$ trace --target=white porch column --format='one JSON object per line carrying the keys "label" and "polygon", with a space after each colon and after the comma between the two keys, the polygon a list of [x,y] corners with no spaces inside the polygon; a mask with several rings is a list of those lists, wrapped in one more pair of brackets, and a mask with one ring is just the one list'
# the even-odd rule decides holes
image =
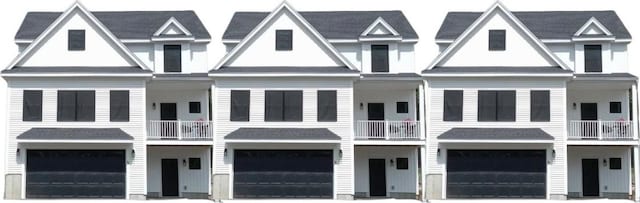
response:
{"label": "white porch column", "polygon": [[638,122],[637,122],[639,118],[638,117],[638,95],[637,91],[638,91],[637,87],[637,83],[633,83],[635,84],[632,84],[632,110],[633,118],[634,122],[632,122],[633,132],[633,137],[634,139],[638,139]]}
{"label": "white porch column", "polygon": [[426,183],[426,171],[427,173],[426,166],[426,145],[422,145],[424,146],[420,146],[420,163],[421,161],[420,176],[421,186],[422,190],[420,195],[421,197],[421,201],[427,201],[426,194],[427,196],[426,188],[427,184]]}
{"label": "white porch column", "polygon": [[425,96],[425,83],[420,83],[419,86],[418,94],[419,100],[419,114],[420,119],[419,123],[420,127],[420,133],[421,139],[425,139],[426,138],[425,134],[426,130],[426,120],[427,122],[425,111],[426,113]]}
{"label": "white porch column", "polygon": [[635,187],[634,190],[634,195],[633,200],[636,202],[640,202],[640,187],[638,187],[638,183],[640,183],[640,156],[639,146],[635,145],[637,146],[633,146],[634,166],[634,173],[633,178]]}

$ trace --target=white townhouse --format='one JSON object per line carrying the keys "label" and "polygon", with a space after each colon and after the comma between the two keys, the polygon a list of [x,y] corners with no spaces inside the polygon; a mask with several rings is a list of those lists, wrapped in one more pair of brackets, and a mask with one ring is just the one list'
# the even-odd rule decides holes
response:
{"label": "white townhouse", "polygon": [[64,198],[114,198],[141,199],[157,197],[172,197],[206,198],[210,196],[211,152],[213,133],[209,105],[211,82],[207,75],[208,68],[206,50],[211,37],[193,11],[137,11],[91,12],[77,2],[63,12],[28,12],[15,37],[20,53],[1,74],[8,84],[8,99],[9,103],[6,150],[5,194],[7,199]]}
{"label": "white townhouse", "polygon": [[[627,47],[632,37],[614,11],[565,11],[511,12],[498,1],[484,12],[449,12],[436,35],[436,42],[442,52],[422,73],[425,79],[427,104],[426,127],[427,136],[426,175],[426,199],[485,198],[529,198],[560,199],[590,197],[629,199],[635,192],[634,200],[638,201],[638,152],[637,91],[637,77],[630,74],[627,62]],[[632,182],[636,183],[636,190],[632,192]]]}
{"label": "white townhouse", "polygon": [[419,153],[424,147],[424,133],[418,106],[424,106],[423,83],[414,63],[414,46],[419,38],[401,11],[350,11],[298,12],[285,2],[270,12],[236,12],[224,33],[222,41],[226,47],[227,53],[208,75],[214,79],[212,94],[214,129],[213,166],[213,199],[294,198],[316,198],[345,199],[377,197],[418,199]]}

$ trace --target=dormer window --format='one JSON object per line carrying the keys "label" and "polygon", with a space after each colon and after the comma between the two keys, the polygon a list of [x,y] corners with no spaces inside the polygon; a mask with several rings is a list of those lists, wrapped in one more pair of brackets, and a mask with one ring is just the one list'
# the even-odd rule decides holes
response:
{"label": "dormer window", "polygon": [[601,45],[584,45],[584,54],[585,72],[602,72],[602,49]]}
{"label": "dormer window", "polygon": [[181,72],[181,45],[164,45],[164,72]]}
{"label": "dormer window", "polygon": [[85,30],[68,30],[68,50],[71,51],[81,51],[85,50]]}
{"label": "dormer window", "polygon": [[279,51],[288,51],[292,50],[292,30],[276,30],[276,50]]}
{"label": "dormer window", "polygon": [[504,30],[489,30],[489,50],[492,51],[502,51],[506,50],[506,31]]}
{"label": "dormer window", "polygon": [[374,72],[389,72],[389,53],[388,55],[389,50],[388,45],[371,45],[371,71]]}

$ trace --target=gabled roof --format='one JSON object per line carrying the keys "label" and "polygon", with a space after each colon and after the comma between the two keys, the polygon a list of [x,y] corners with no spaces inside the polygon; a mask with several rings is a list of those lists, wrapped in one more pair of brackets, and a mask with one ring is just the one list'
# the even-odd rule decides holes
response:
{"label": "gabled roof", "polygon": [[165,30],[166,30],[172,25],[179,29],[181,32],[181,34],[179,35],[192,36],[192,33],[185,27],[174,17],[172,16],[152,35],[155,36],[161,36]]}
{"label": "gabled roof", "polygon": [[[609,29],[614,36],[618,39],[632,39],[631,35],[615,11],[543,11],[539,12],[512,12],[537,38],[545,40],[571,39],[578,30],[591,18],[595,18]],[[457,38],[477,19],[483,14],[480,12],[449,12],[442,24],[436,36],[436,40],[453,40]]]}
{"label": "gabled roof", "polygon": [[36,39],[16,57],[10,64],[6,69],[8,70],[13,69],[16,64],[18,64],[28,56],[41,43],[45,43],[44,39],[49,35],[53,34],[53,31],[66,19],[70,17],[72,12],[77,9],[82,13],[89,19],[88,23],[93,23],[97,28],[98,26],[97,32],[101,32],[107,36],[107,40],[109,40],[116,45],[117,49],[123,53],[124,53],[128,60],[133,61],[136,65],[144,70],[149,70],[149,68],[116,38],[100,21],[79,2],[75,2],[64,12],[51,23],[47,27]]}
{"label": "gabled roof", "polygon": [[[133,11],[111,12],[97,11],[91,13],[115,35],[119,40],[130,39],[143,39],[147,40],[151,39],[156,31],[169,19],[173,17],[183,25],[188,30],[192,33],[195,39],[209,39],[211,38],[207,30],[198,17],[193,11]],[[29,12],[25,17],[18,31],[15,36],[15,40],[33,40],[46,30],[62,13],[60,12]]]}
{"label": "gabled roof", "polygon": [[[378,18],[382,18],[390,25],[405,39],[410,39],[417,40],[418,36],[414,29],[401,11],[325,11],[321,12],[299,12],[301,16],[305,18],[323,37],[330,40],[349,39],[357,40],[362,33]],[[236,12],[230,22],[223,35],[223,40],[240,40],[244,38],[264,19],[270,14],[267,12]]]}
{"label": "gabled roof", "polygon": [[566,71],[571,69],[565,64],[554,54],[520,21],[500,2],[496,1],[490,8],[481,15],[473,21],[473,23],[466,27],[462,33],[453,41],[451,45],[447,47],[444,51],[440,53],[426,69],[427,70],[433,69],[436,66],[451,54],[454,53],[457,48],[462,45],[466,38],[470,37],[475,30],[480,28],[480,25],[484,22],[490,17],[492,12],[497,11],[503,12],[511,22],[515,24],[514,29],[520,29],[524,33],[525,37],[529,38],[533,42],[533,46],[538,49],[542,51],[545,56],[551,59],[554,63]]}
{"label": "gabled roof", "polygon": [[284,1],[258,24],[257,26],[253,27],[251,31],[229,52],[223,57],[213,69],[216,70],[226,65],[227,62],[240,53],[240,50],[244,49],[245,46],[249,46],[252,39],[259,36],[260,31],[268,25],[272,21],[276,18],[278,13],[285,11],[289,11],[294,17],[294,19],[299,21],[302,25],[301,29],[305,29],[311,33],[311,37],[315,38],[320,42],[320,46],[327,49],[330,55],[336,58],[346,67],[351,70],[359,70],[352,64],[341,54],[312,26],[302,16],[285,1]]}
{"label": "gabled roof", "polygon": [[594,17],[591,17],[574,35],[574,36],[578,36],[583,35],[586,30],[592,25],[596,26],[604,35],[609,36],[613,35],[601,22]]}
{"label": "gabled roof", "polygon": [[366,29],[362,32],[361,36],[374,35],[371,33],[376,26],[380,25],[384,27],[391,35],[395,36],[399,36],[400,34],[388,23],[381,17],[378,17],[374,22],[369,25],[367,29]]}

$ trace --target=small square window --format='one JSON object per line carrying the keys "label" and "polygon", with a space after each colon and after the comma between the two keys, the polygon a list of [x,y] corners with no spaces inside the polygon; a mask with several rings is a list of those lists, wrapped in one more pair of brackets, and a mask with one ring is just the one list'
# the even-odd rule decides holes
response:
{"label": "small square window", "polygon": [[396,168],[396,169],[401,170],[408,170],[408,158],[396,158],[396,163],[397,161]]}
{"label": "small square window", "polygon": [[288,51],[292,50],[292,30],[276,30],[276,50],[279,51]]}
{"label": "small square window", "polygon": [[622,163],[621,162],[621,158],[610,158],[609,160],[610,164],[609,162],[610,169],[615,170],[619,170],[623,167],[621,167]]}
{"label": "small square window", "polygon": [[610,113],[621,113],[621,102],[610,102]]}
{"label": "small square window", "polygon": [[489,30],[489,50],[492,51],[502,51],[506,50],[506,31],[504,30]]}
{"label": "small square window", "polygon": [[397,102],[397,113],[408,113],[408,106],[409,108],[408,102]]}
{"label": "small square window", "polygon": [[68,30],[68,50],[73,51],[81,51],[85,50],[85,30]]}
{"label": "small square window", "polygon": [[200,102],[189,102],[189,113],[201,113],[201,107]]}
{"label": "small square window", "polygon": [[193,170],[197,170],[201,169],[201,159],[199,158],[189,158],[189,169]]}

